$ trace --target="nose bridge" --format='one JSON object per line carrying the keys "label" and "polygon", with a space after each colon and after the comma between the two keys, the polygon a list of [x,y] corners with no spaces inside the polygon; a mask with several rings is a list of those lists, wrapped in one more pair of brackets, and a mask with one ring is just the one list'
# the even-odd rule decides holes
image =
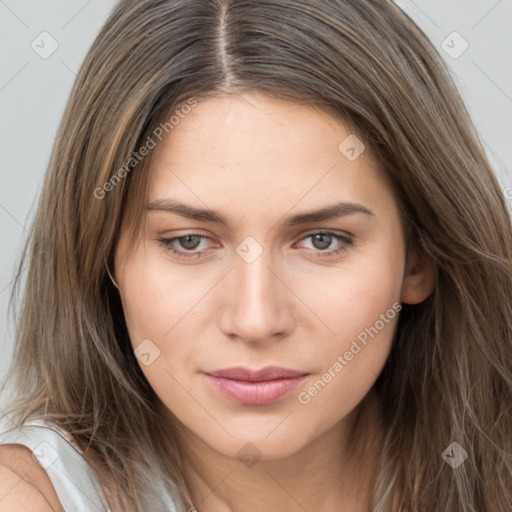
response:
{"label": "nose bridge", "polygon": [[238,246],[229,291],[230,295],[224,317],[224,329],[231,334],[235,334],[247,341],[265,341],[274,334],[284,332],[290,325],[291,313],[283,284],[277,277],[271,249],[263,243],[257,242],[253,239],[247,239]]}

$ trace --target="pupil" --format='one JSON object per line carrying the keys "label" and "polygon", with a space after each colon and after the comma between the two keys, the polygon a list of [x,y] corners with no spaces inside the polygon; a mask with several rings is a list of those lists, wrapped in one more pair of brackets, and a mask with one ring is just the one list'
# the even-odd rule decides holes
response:
{"label": "pupil", "polygon": [[[328,247],[329,247],[331,240],[331,236],[326,234],[318,234],[314,236],[314,244],[317,249],[324,249]],[[316,246],[316,242],[320,242],[320,246]],[[324,241],[326,237],[327,241]],[[321,239],[323,238],[324,240]]]}
{"label": "pupil", "polygon": [[[199,245],[200,241],[199,237],[197,237],[194,235],[188,235],[184,237],[182,237],[182,245],[185,249],[190,250],[194,249]],[[195,238],[196,239],[194,244],[194,242],[195,241],[189,242]]]}

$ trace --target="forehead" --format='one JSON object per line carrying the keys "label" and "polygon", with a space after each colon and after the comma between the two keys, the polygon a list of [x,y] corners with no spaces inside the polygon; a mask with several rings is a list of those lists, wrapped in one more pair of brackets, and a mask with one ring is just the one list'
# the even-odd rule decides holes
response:
{"label": "forehead", "polygon": [[221,96],[200,100],[195,107],[180,117],[179,121],[157,146],[150,170],[149,201],[171,196],[209,205],[233,204],[238,206],[257,205],[263,209],[288,208],[300,200],[304,206],[326,201],[354,200],[370,202],[392,200],[388,183],[381,166],[366,143],[364,135],[353,131],[349,125],[327,112],[311,106],[273,98],[254,92],[233,96]]}

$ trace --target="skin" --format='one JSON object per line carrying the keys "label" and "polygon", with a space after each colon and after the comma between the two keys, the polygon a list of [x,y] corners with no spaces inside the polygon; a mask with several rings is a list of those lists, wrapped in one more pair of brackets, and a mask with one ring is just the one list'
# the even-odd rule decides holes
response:
{"label": "skin", "polygon": [[[387,179],[369,147],[352,162],[337,147],[352,133],[347,126],[321,110],[252,93],[203,99],[158,145],[153,155],[148,203],[169,197],[195,207],[213,210],[227,218],[229,226],[189,219],[168,211],[147,210],[147,224],[140,247],[128,247],[126,229],[122,230],[115,257],[115,279],[119,286],[126,320],[134,349],[147,338],[161,351],[150,365],[138,364],[161,401],[163,414],[183,427],[183,446],[194,468],[189,476],[202,500],[194,503],[198,510],[253,512],[276,510],[340,511],[365,511],[380,439],[380,409],[372,388],[387,359],[398,317],[397,313],[308,404],[299,403],[298,394],[309,389],[350,347],[353,340],[398,302],[418,303],[425,299],[433,289],[433,268],[415,253],[407,254],[397,203]],[[272,405],[249,406],[233,402],[213,389],[202,372],[235,366],[258,368],[275,365],[310,373],[299,388]],[[286,227],[286,217],[323,208],[340,201],[361,204],[373,215],[359,213]],[[172,254],[158,239],[184,236],[190,233],[207,235],[208,239],[176,240],[170,246],[196,256],[186,259]],[[253,238],[263,252],[250,264],[235,251],[248,236]],[[250,441],[253,456],[262,458],[248,468],[236,454]],[[309,235],[326,231],[350,237],[352,245],[334,237],[322,244]],[[348,441],[358,413],[361,419],[357,426],[358,442]]]}

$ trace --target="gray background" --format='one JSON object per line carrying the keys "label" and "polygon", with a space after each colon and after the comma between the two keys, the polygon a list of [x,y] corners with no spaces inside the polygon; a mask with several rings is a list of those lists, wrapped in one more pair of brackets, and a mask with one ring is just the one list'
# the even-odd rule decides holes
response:
{"label": "gray background", "polygon": [[[112,0],[0,0],[0,248],[0,380],[5,374],[13,350],[13,324],[8,322],[7,307],[14,266],[17,260],[31,220],[57,128],[77,71],[93,39],[116,2]],[[422,27],[448,63],[469,109],[511,206],[512,196],[512,0],[397,0],[398,4]],[[49,51],[53,43],[59,47],[48,58],[43,58],[31,47],[33,43],[40,52]],[[470,45],[465,52],[453,59],[464,47],[463,39]],[[51,36],[39,36],[45,31]],[[462,38],[452,33],[457,31]],[[449,56],[444,47],[453,55]]]}

